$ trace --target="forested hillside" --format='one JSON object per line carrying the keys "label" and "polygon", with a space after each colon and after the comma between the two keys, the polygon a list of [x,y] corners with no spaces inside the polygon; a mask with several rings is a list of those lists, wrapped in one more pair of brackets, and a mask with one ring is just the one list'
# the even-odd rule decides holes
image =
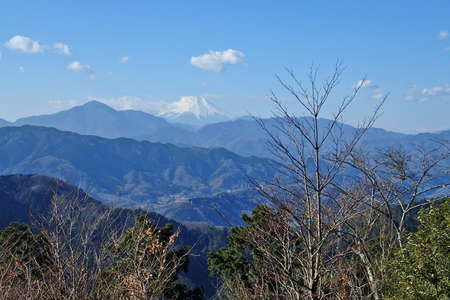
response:
{"label": "forested hillside", "polygon": [[[162,227],[168,224],[172,224],[174,229],[181,231],[175,243],[179,246],[192,247],[189,257],[189,272],[182,276],[192,285],[204,288],[206,295],[210,295],[215,289],[216,281],[212,278],[208,278],[206,255],[209,251],[225,246],[227,231],[223,228],[211,226],[206,224],[196,223],[183,224],[166,218],[153,212],[108,207],[90,197],[81,190],[60,180],[40,175],[9,175],[0,177],[0,229],[4,229],[13,222],[20,222],[31,225],[39,229],[41,225],[47,222],[51,217],[52,201],[57,200],[63,214],[72,214],[73,218],[74,226],[86,228],[99,228],[98,220],[103,221],[103,226],[107,226],[107,232],[113,232],[122,228],[132,226],[134,217],[145,214],[159,226]],[[110,214],[105,218],[105,214]]]}

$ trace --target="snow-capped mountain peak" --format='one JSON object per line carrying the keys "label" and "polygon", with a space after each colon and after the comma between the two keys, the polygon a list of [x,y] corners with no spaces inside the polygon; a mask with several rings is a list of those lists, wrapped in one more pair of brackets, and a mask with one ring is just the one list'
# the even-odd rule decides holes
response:
{"label": "snow-capped mountain peak", "polygon": [[160,116],[166,118],[170,120],[185,123],[202,123],[214,121],[222,121],[228,119],[225,113],[222,112],[205,98],[204,97],[190,96],[183,96],[179,101],[173,102],[168,104],[166,109],[158,114]]}
{"label": "snow-capped mountain peak", "polygon": [[195,115],[199,119],[210,116],[217,115],[222,115],[222,113],[214,106],[210,103],[203,97],[189,96],[185,96],[178,101],[168,104],[167,110],[160,115],[167,115],[171,114],[176,115],[186,113],[191,113]]}

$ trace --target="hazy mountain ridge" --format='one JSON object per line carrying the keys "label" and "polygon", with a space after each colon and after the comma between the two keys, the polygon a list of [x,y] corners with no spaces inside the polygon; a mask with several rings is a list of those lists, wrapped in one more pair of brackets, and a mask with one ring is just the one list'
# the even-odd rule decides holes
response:
{"label": "hazy mountain ridge", "polygon": [[[208,147],[223,147],[241,155],[253,155],[261,157],[273,157],[267,144],[267,135],[258,123],[253,118],[241,118],[236,120],[225,122],[210,124],[200,128],[197,132],[198,139],[197,140],[199,146]],[[370,128],[361,140],[359,144],[368,150],[375,150],[381,148],[402,146],[406,151],[410,150],[417,145],[428,143],[431,139],[444,140],[450,140],[450,130],[434,133],[408,134],[400,133],[389,131],[379,128]],[[339,125],[342,129],[342,138],[347,141],[354,135],[357,129],[347,124],[339,123]],[[277,127],[279,120],[272,118],[260,119],[270,131],[276,135],[279,134]],[[327,119],[319,119],[319,127],[322,132],[325,132],[331,121]]]}
{"label": "hazy mountain ridge", "polygon": [[181,140],[189,138],[190,132],[173,125],[161,118],[141,111],[128,110],[118,111],[102,103],[95,101],[91,101],[81,106],[77,106],[67,110],[52,114],[22,118],[12,124],[18,126],[27,125],[53,127],[61,130],[74,132],[82,134],[95,135],[108,138],[129,137],[133,137],[145,135],[147,140],[151,141],[166,142],[172,142],[175,140]]}
{"label": "hazy mountain ridge", "polygon": [[5,120],[1,119],[0,120],[0,127],[9,126],[10,126],[12,125],[13,124]]}
{"label": "hazy mountain ridge", "polygon": [[[252,117],[244,117],[234,120],[230,120],[206,125],[196,130],[195,126],[171,123],[162,118],[138,111],[117,111],[102,103],[93,101],[81,106],[75,107],[69,110],[50,115],[23,118],[14,123],[7,123],[0,126],[23,125],[32,125],[52,127],[62,130],[110,138],[124,137],[155,142],[170,143],[182,146],[196,146],[208,148],[215,147],[223,147],[240,155],[248,156],[273,157],[266,145],[267,136],[258,123]],[[415,144],[425,143],[432,139],[450,139],[450,130],[434,133],[406,134],[389,131],[378,128],[371,128],[360,143],[371,150],[382,147],[389,147],[401,145],[408,148]],[[276,133],[277,118],[261,119],[269,129]],[[341,124],[343,131],[344,137],[349,138],[356,130],[353,126]],[[330,124],[330,120],[320,119],[319,125],[324,129]],[[177,111],[183,115],[183,107]],[[202,114],[200,107],[199,110],[198,114]],[[185,106],[189,108],[189,102]]]}
{"label": "hazy mountain ridge", "polygon": [[[209,149],[197,148],[180,148],[170,144],[142,142],[124,138],[116,139],[106,139],[94,136],[88,136],[42,127],[25,126],[0,128],[0,174],[14,174],[18,173],[33,174],[42,174],[63,179],[86,190],[100,200],[122,206],[132,207],[141,206],[160,212],[166,207],[186,204],[190,198],[209,197],[221,192],[241,191],[249,188],[248,176],[257,178],[270,179],[277,173],[278,164],[271,160],[254,157],[243,157],[222,148]],[[203,211],[202,205],[197,206],[194,201],[194,208]],[[210,201],[221,201],[218,197]]]}

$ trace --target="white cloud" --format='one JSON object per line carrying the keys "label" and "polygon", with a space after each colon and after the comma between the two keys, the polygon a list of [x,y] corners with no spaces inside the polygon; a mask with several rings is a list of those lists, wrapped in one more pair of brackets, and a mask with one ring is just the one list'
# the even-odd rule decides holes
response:
{"label": "white cloud", "polygon": [[72,54],[68,45],[63,43],[55,43],[53,46],[54,48],[57,52],[58,53],[62,55],[70,56]]}
{"label": "white cloud", "polygon": [[447,30],[441,30],[437,35],[438,39],[445,39],[449,37],[449,31]]}
{"label": "white cloud", "polygon": [[112,98],[107,98],[90,96],[85,98],[88,100],[79,101],[81,100],[62,100],[50,101],[50,103],[54,109],[61,110],[67,109],[84,104],[90,101],[97,101],[105,104],[117,110],[134,110],[143,111],[153,115],[159,115],[170,110],[174,108],[174,105],[179,105],[182,100],[189,100],[189,98],[197,98],[193,96],[183,96],[177,101],[170,102],[160,101],[153,101],[145,100],[140,97],[134,96],[123,96]]}
{"label": "white cloud", "polygon": [[84,104],[87,101],[82,101],[76,100],[70,99],[72,100],[55,100],[49,101],[49,103],[52,107],[51,111],[54,112],[58,112],[62,110],[70,109],[70,108]]}
{"label": "white cloud", "polygon": [[[31,38],[19,35],[16,35],[9,40],[4,44],[8,49],[20,51],[27,53],[38,53],[51,48],[47,46],[42,45],[37,41],[32,40]],[[54,43],[52,47],[55,51],[59,54],[68,56],[71,55],[70,47],[66,44],[58,42],[60,43]]]}
{"label": "white cloud", "polygon": [[37,41],[35,41],[28,37],[17,35],[8,40],[5,44],[5,46],[10,49],[13,50],[21,51],[27,53],[38,53],[44,51],[44,47]]}
{"label": "white cloud", "polygon": [[95,79],[95,74],[93,69],[89,65],[85,64],[81,64],[81,63],[77,61],[73,61],[75,62],[70,63],[67,67],[68,70],[85,74],[89,75],[89,78],[94,79]]}
{"label": "white cloud", "polygon": [[162,110],[166,109],[168,103],[160,101],[161,102],[154,102],[143,100],[142,98],[134,96],[123,96],[115,98],[107,98],[88,96],[86,100],[77,100],[73,99],[67,100],[58,100],[50,101],[54,109],[61,110],[69,109],[75,106],[82,105],[90,101],[97,101],[105,104],[117,110],[138,110],[150,113],[156,115]]}
{"label": "white cloud", "polygon": [[167,109],[168,103],[161,101],[146,101],[139,97],[135,96],[123,96],[115,98],[109,98],[93,97],[91,96],[87,99],[92,102],[93,100],[101,102],[110,106],[117,110],[138,110],[146,112],[155,115],[159,114],[163,110]]}
{"label": "white cloud", "polygon": [[190,62],[192,65],[198,68],[209,71],[219,72],[223,70],[226,64],[237,64],[242,62],[245,56],[243,52],[231,49],[223,51],[210,51],[202,55],[194,57],[191,57]]}
{"label": "white cloud", "polygon": [[130,59],[130,57],[128,56],[124,56],[120,58],[119,62],[122,63],[127,63]]}
{"label": "white cloud", "polygon": [[443,86],[436,86],[429,88],[422,89],[421,94],[425,96],[443,96],[450,95],[450,85],[445,85]]}
{"label": "white cloud", "polygon": [[372,99],[379,100],[385,97],[386,94],[385,93],[383,89],[377,85],[371,80],[365,79],[361,79],[352,86],[355,88],[365,88],[370,89],[372,94],[370,96]]}
{"label": "white cloud", "polygon": [[427,98],[422,96],[418,91],[417,85],[412,85],[408,87],[405,94],[405,100],[411,102],[424,102],[428,100]]}
{"label": "white cloud", "polygon": [[23,66],[19,66],[19,71],[20,73],[24,73],[25,72],[25,68]]}
{"label": "white cloud", "polygon": [[359,80],[357,83],[355,83],[353,87],[356,88],[369,88],[374,86],[372,80],[364,79]]}
{"label": "white cloud", "polygon": [[429,88],[424,88],[420,90],[418,89],[417,85],[413,85],[408,88],[405,95],[405,100],[410,101],[419,102],[423,102],[431,100],[436,97],[449,96],[450,96],[450,84],[446,84],[441,86],[436,86]]}
{"label": "white cloud", "polygon": [[385,94],[383,89],[379,88],[375,88],[373,91],[373,95],[372,93],[371,98],[376,99],[374,100],[379,100],[385,97]]}

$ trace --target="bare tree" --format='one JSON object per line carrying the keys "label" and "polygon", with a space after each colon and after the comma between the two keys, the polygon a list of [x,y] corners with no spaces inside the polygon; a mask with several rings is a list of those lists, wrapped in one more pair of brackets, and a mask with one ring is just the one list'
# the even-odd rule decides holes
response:
{"label": "bare tree", "polygon": [[[356,85],[350,94],[339,101],[330,122],[323,121],[324,108],[332,102],[331,95],[340,81],[343,70],[342,63],[338,62],[329,78],[320,85],[318,81],[318,69],[311,67],[308,76],[308,86],[306,86],[296,77],[292,71],[288,71],[290,83],[280,78],[279,83],[296,101],[301,110],[293,113],[274,92],[271,98],[277,109],[274,116],[278,123],[275,130],[266,126],[262,120],[260,124],[269,137],[269,146],[282,165],[284,177],[272,182],[256,182],[258,190],[271,204],[289,215],[290,234],[301,241],[303,247],[297,258],[300,266],[300,276],[303,280],[301,288],[302,294],[295,295],[290,299],[299,299],[305,296],[309,299],[321,299],[333,296],[336,292],[331,290],[329,282],[333,274],[333,267],[339,260],[347,255],[349,250],[339,239],[341,230],[347,221],[360,216],[366,195],[351,192],[354,186],[349,181],[350,176],[345,164],[368,129],[373,125],[386,98],[382,99],[376,106],[374,111],[349,137],[345,133],[341,122],[344,113],[356,99],[363,84]],[[299,117],[299,111],[305,117]]]}
{"label": "bare tree", "polygon": [[87,194],[61,195],[55,193],[52,199],[49,216],[39,220],[36,226],[50,244],[50,251],[54,264],[45,278],[44,283],[50,299],[75,299],[92,298],[101,287],[101,278],[104,268],[112,262],[105,248],[110,240],[121,234],[120,229],[112,226],[114,208],[109,208],[102,210],[96,209],[95,205],[89,203]]}
{"label": "bare tree", "polygon": [[20,223],[13,223],[3,230],[0,235],[0,292],[2,299],[23,299],[44,298],[44,292],[42,280],[44,274],[48,272],[52,262],[49,258],[48,248],[42,236],[35,235],[32,231],[30,227]]}
{"label": "bare tree", "polygon": [[406,227],[408,218],[412,217],[418,209],[428,204],[431,199],[444,195],[438,193],[450,185],[449,178],[450,153],[448,143],[443,141],[429,141],[426,146],[418,146],[408,152],[399,148],[382,149],[375,154],[367,152],[352,153],[351,159],[346,161],[349,166],[360,171],[365,179],[365,187],[360,190],[366,190],[365,207],[362,217],[357,223],[353,220],[346,222],[346,237],[350,239],[354,253],[359,257],[372,294],[375,299],[381,299],[379,283],[386,279],[386,261],[394,249],[403,248],[402,240]]}
{"label": "bare tree", "polygon": [[141,216],[134,225],[126,219],[128,215],[123,216],[119,210],[96,205],[85,194],[78,191],[74,194],[64,195],[57,193],[53,196],[48,216],[36,218],[36,233],[27,225],[21,224],[13,225],[9,233],[0,232],[0,290],[2,299],[44,299],[48,300],[75,299],[164,299],[168,288],[176,283],[178,272],[185,266],[188,250],[176,249],[175,244],[178,233],[158,227],[146,216]]}
{"label": "bare tree", "polygon": [[[376,203],[375,207],[379,207],[382,205],[385,210],[384,213],[392,224],[393,231],[395,235],[395,241],[398,247],[402,247],[401,234],[405,229],[405,223],[406,219],[413,211],[422,206],[426,205],[431,195],[437,196],[432,192],[438,192],[450,186],[448,175],[450,175],[449,166],[450,150],[449,143],[445,141],[434,142],[430,140],[426,146],[415,145],[415,150],[408,153],[400,148],[383,149],[372,159],[367,155],[361,157],[354,155],[348,164],[362,172],[370,182],[373,187],[373,193],[370,199],[373,204],[376,200],[382,204]],[[400,211],[395,211],[393,206],[398,207]]]}
{"label": "bare tree", "polygon": [[189,252],[181,250],[177,252],[175,248],[175,241],[180,232],[165,231],[164,228],[158,228],[151,220],[144,216],[137,219],[135,225],[127,230],[121,237],[113,241],[110,248],[115,259],[115,263],[111,267],[106,274],[106,279],[107,283],[104,287],[104,295],[112,299],[164,299],[167,290],[175,281],[178,273],[185,263]]}

